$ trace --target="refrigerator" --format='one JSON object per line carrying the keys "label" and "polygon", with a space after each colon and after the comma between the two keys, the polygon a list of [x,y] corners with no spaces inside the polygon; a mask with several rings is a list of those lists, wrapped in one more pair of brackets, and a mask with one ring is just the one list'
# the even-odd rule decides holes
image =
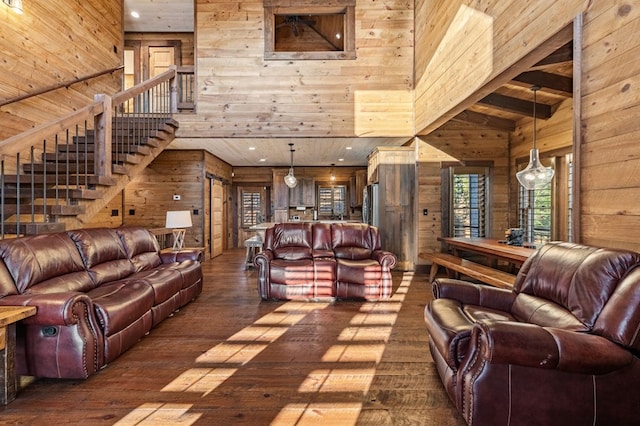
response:
{"label": "refrigerator", "polygon": [[362,214],[363,222],[375,226],[379,226],[379,184],[376,183],[365,186],[363,190],[363,197]]}

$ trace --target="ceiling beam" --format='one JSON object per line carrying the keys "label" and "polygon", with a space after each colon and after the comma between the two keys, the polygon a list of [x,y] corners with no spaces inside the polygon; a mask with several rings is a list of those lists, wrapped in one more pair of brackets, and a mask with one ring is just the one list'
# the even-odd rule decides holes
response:
{"label": "ceiling beam", "polygon": [[562,46],[545,58],[536,63],[532,68],[543,66],[547,66],[557,64],[569,62],[573,62],[573,39],[571,41]]}
{"label": "ceiling beam", "polygon": [[531,71],[529,72],[525,72],[515,77],[513,81],[539,86],[544,89],[548,89],[559,92],[569,97],[573,96],[573,78],[545,72],[541,71]]}
{"label": "ceiling beam", "polygon": [[[478,103],[497,108],[505,111],[527,116],[533,117],[533,110],[534,102],[520,99],[494,93],[492,93],[481,99],[480,99]],[[544,104],[536,103],[536,114],[538,118],[547,119],[551,118],[551,106]]]}
{"label": "ceiling beam", "polygon": [[466,110],[455,116],[452,120],[455,121],[468,123],[476,125],[479,125],[498,130],[511,132],[516,130],[516,126],[514,121],[503,118],[480,113],[468,110]]}

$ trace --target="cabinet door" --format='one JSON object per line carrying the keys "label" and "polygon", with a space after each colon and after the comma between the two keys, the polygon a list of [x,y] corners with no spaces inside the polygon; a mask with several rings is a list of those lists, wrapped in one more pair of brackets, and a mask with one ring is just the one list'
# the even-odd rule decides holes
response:
{"label": "cabinet door", "polygon": [[287,175],[288,171],[287,169],[279,169],[273,171],[273,183],[272,181],[273,189],[273,210],[279,210],[283,209],[287,210],[289,207],[289,189],[284,182],[284,177]]}
{"label": "cabinet door", "polygon": [[316,194],[315,185],[315,178],[306,178],[303,180],[302,193],[302,202],[305,207],[315,207]]}

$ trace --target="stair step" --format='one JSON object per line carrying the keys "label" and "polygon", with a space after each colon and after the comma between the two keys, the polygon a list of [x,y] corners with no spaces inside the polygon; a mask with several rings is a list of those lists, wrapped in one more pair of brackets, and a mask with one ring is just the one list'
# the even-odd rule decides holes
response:
{"label": "stair step", "polygon": [[[57,153],[47,153],[43,155],[43,161],[50,162],[56,162],[64,164],[68,161],[73,164],[77,161],[82,163],[86,161],[89,162],[93,162],[94,157],[93,152],[88,154],[82,153],[77,154],[74,152],[69,153],[67,152],[61,152]],[[118,153],[112,156],[113,160],[121,163],[134,164],[138,164],[141,162],[141,158],[135,155]]]}
{"label": "stair step", "polygon": [[[56,198],[74,200],[93,200],[102,198],[99,191],[91,189],[74,189],[62,187],[57,189],[53,188],[46,189],[46,197],[51,200],[55,200]],[[34,188],[32,193],[32,189],[29,184],[28,186],[21,186],[20,191],[20,198],[23,200],[30,200],[32,196],[37,199],[42,199],[45,195],[45,190],[40,187]],[[5,201],[11,201],[17,199],[17,189],[15,185],[5,185],[4,191]]]}
{"label": "stair step", "polygon": [[25,235],[35,235],[47,233],[61,232],[65,230],[65,223],[51,222],[27,223],[20,222],[20,224],[13,222],[5,222],[3,226],[4,234]]}
{"label": "stair step", "polygon": [[58,176],[57,183],[54,176],[50,175],[37,174],[35,175],[23,175],[18,176],[14,175],[6,175],[4,178],[5,185],[17,185],[18,181],[22,185],[31,185],[32,180],[37,185],[41,185],[45,183],[48,185],[69,185],[74,187],[78,186],[93,189],[94,186],[112,186],[117,184],[117,179],[113,177],[97,176],[96,175],[82,176],[77,180],[75,176]]}
{"label": "stair step", "polygon": [[[112,154],[116,154],[133,155],[138,154],[143,155],[147,155],[151,153],[151,147],[144,145],[130,145],[126,146],[112,145]],[[58,152],[63,153],[76,153],[78,145],[74,144],[65,145],[58,145]],[[84,146],[77,150],[81,153],[86,153],[91,154],[95,152],[95,145],[91,143]]]}
{"label": "stair step", "polygon": [[83,206],[75,205],[47,205],[45,210],[45,205],[20,205],[19,210],[17,205],[5,203],[3,210],[5,217],[14,215],[19,213],[21,214],[28,215],[32,214],[41,215],[46,214],[52,216],[74,216],[85,213],[85,209]]}
{"label": "stair step", "polygon": [[[71,175],[81,175],[80,180],[84,181],[84,175],[93,175],[95,172],[95,168],[93,163],[69,163],[68,168],[66,163],[61,163],[30,164],[23,165],[23,171],[28,174],[32,173],[37,174],[46,174],[49,176],[53,176],[56,172],[60,175],[65,175],[68,173]],[[127,174],[126,167],[122,165],[112,165],[112,173],[119,174]]]}

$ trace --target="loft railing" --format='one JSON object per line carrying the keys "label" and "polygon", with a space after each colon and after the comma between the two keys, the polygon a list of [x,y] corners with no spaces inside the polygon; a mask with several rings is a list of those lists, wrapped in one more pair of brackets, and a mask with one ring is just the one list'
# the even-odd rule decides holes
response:
{"label": "loft railing", "polygon": [[172,66],[168,71],[114,96],[96,95],[93,103],[52,121],[36,127],[0,142],[0,238],[12,237],[58,229],[54,224],[58,223],[60,216],[81,214],[82,210],[79,201],[100,197],[96,186],[114,184],[112,172],[120,172],[129,155],[139,149],[150,136],[178,111],[178,70]]}

